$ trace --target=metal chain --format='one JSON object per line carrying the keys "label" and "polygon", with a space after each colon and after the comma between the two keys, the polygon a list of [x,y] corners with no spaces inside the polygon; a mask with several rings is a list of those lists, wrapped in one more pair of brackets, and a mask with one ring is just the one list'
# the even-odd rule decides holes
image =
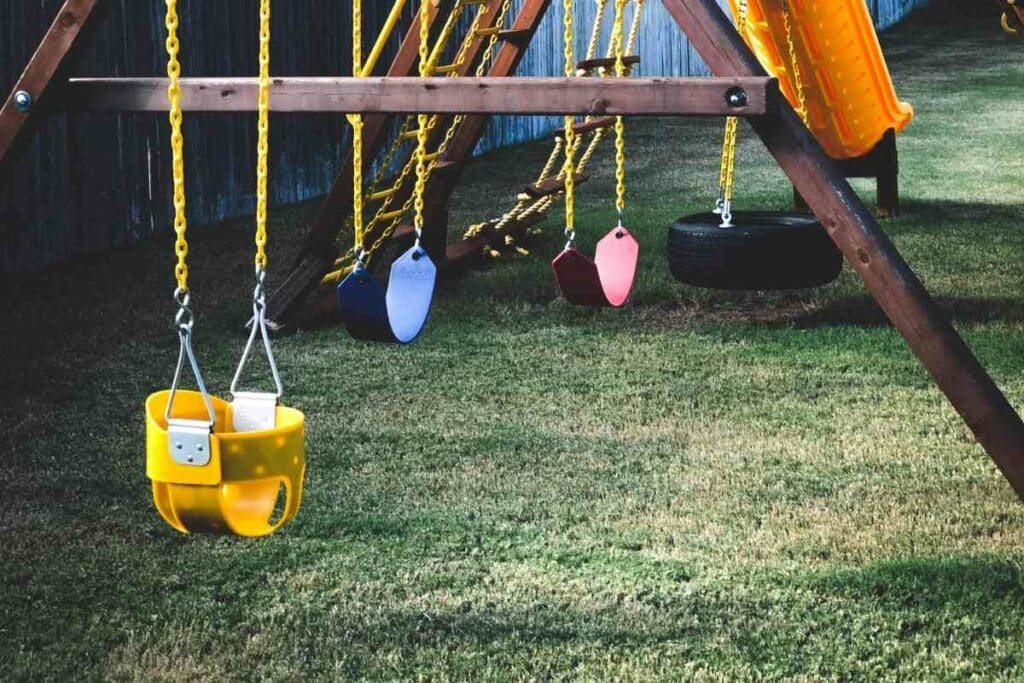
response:
{"label": "metal chain", "polygon": [[[726,123],[719,183],[719,194],[715,204],[715,213],[721,214],[722,218],[721,227],[732,227],[732,214],[731,207],[733,198],[735,178],[735,163],[739,121],[737,117],[728,117]],[[746,39],[747,22],[749,9],[747,0],[739,0],[739,10],[737,20],[737,29],[741,36]]]}
{"label": "metal chain", "polygon": [[[416,177],[414,189],[414,227],[418,244],[422,233],[424,218],[424,198],[427,175],[427,158],[428,128],[430,121],[429,115],[420,113],[418,117],[416,160]],[[428,78],[431,74],[429,41],[430,33],[430,5],[429,0],[421,0],[420,10],[419,73],[420,78]]]}
{"label": "metal chain", "polygon": [[168,57],[167,72],[170,82],[168,89],[168,98],[170,105],[169,119],[171,130],[170,140],[172,155],[173,203],[175,213],[174,222],[176,263],[175,274],[178,292],[183,296],[189,293],[188,282],[189,272],[187,262],[189,247],[187,240],[187,225],[184,158],[184,142],[182,130],[183,116],[181,102],[182,91],[180,86],[181,66],[179,59],[180,43],[178,36],[179,18],[177,11],[177,0],[166,0],[166,10],[165,24],[168,34],[166,41],[166,49]]}
{"label": "metal chain", "polygon": [[256,248],[255,264],[259,273],[265,271],[267,263],[266,249],[267,239],[268,193],[268,178],[270,85],[271,0],[261,0],[259,14],[260,19],[259,38],[259,86],[258,109],[257,158],[257,197],[255,238]]}
{"label": "metal chain", "polygon": [[[564,168],[565,204],[565,236],[569,247],[575,242],[575,195],[575,181],[574,158],[576,146],[575,117],[570,115],[564,118],[564,128],[566,156]],[[563,0],[564,15],[563,38],[564,64],[565,76],[570,78],[575,76],[573,0]]]}
{"label": "metal chain", "polygon": [[[348,118],[353,130],[353,215],[354,244],[357,260],[362,260],[364,241],[364,231],[363,146],[363,136],[364,120],[361,114],[351,114]],[[363,77],[362,32],[362,0],[353,0],[352,33],[352,55],[353,73],[356,78]]]}
{"label": "metal chain", "polygon": [[[616,207],[620,228],[623,223],[623,216],[626,205],[626,167],[625,144],[625,128],[622,116],[617,116],[615,124],[616,144]],[[629,0],[615,0],[615,6],[614,27],[612,41],[614,47],[616,62],[615,69],[617,78],[623,78],[627,75],[624,59],[625,8]]]}

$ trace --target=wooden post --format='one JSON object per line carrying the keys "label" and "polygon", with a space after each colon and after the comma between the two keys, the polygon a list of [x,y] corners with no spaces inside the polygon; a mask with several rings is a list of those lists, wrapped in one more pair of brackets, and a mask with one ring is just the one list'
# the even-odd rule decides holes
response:
{"label": "wooden post", "polygon": [[[954,329],[945,313],[939,308],[837,168],[785,100],[775,113],[751,120],[751,124],[797,189],[823,224],[874,297],[1020,497],[1024,499],[1024,423]],[[713,72],[720,76],[752,76],[766,73],[714,0],[661,0]]]}
{"label": "wooden post", "polygon": [[37,103],[41,100],[51,82],[80,35],[83,28],[98,0],[66,0],[48,31],[0,110],[0,165],[3,162]]}

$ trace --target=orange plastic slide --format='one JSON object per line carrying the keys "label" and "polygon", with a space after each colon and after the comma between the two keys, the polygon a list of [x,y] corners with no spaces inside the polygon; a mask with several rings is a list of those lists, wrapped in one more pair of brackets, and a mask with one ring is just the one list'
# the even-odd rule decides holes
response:
{"label": "orange plastic slide", "polygon": [[[810,127],[829,155],[840,159],[861,156],[872,150],[888,129],[903,130],[914,117],[913,107],[898,100],[865,0],[785,0],[789,6],[795,52],[805,93]],[[784,0],[750,0],[745,39],[769,73],[779,78],[784,95],[796,106],[797,98],[793,81],[784,10]],[[734,16],[738,16],[738,0],[729,0]]]}

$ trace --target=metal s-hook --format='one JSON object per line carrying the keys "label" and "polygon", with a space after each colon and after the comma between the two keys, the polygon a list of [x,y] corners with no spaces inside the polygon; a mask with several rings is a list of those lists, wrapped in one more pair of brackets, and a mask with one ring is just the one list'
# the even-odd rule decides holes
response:
{"label": "metal s-hook", "polygon": [[[253,319],[251,332],[231,383],[230,390],[233,397],[233,425],[236,431],[254,431],[272,429],[276,422],[276,410],[279,400],[283,395],[283,388],[273,352],[266,317],[265,270],[260,266],[256,266],[256,284],[253,296]],[[261,336],[275,385],[275,392],[251,392],[239,391],[238,387],[244,370],[256,341],[257,335]]]}
{"label": "metal s-hook", "polygon": [[173,404],[184,368],[186,358],[191,368],[208,413],[211,431],[216,422],[216,414],[196,358],[191,342],[194,323],[194,315],[190,307],[190,293],[176,289],[173,297],[179,308],[178,312],[175,317],[180,343],[178,360],[165,411],[165,418],[168,422],[172,421]]}

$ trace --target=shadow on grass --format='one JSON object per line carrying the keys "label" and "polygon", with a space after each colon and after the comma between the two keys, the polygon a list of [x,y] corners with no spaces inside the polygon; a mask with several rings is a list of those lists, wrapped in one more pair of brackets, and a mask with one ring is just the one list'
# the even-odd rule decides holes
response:
{"label": "shadow on grass", "polygon": [[[900,232],[907,233],[942,231],[944,229],[961,227],[972,224],[979,228],[990,229],[997,232],[1004,232],[1008,229],[1018,232],[1019,225],[1024,219],[1024,205],[1015,203],[999,204],[980,202],[961,202],[941,200],[933,201],[914,199],[904,199],[902,206],[902,217],[905,223],[900,226]],[[964,225],[957,225],[956,221],[962,221]],[[884,220],[881,225],[887,225]]]}
{"label": "shadow on grass", "polygon": [[[828,302],[819,309],[803,315],[797,315],[790,323],[803,330],[834,325],[851,325],[869,328],[886,327],[891,325],[884,312],[869,295],[857,297],[845,297]],[[1024,321],[1024,300],[1007,298],[957,297],[936,297],[937,304],[956,322],[980,323],[1001,322],[1015,323]]]}
{"label": "shadow on grass", "polygon": [[812,580],[811,584],[816,591],[863,601],[874,601],[884,608],[894,608],[922,612],[945,610],[966,613],[1005,609],[1017,610],[1024,600],[1024,577],[1020,566],[1008,560],[992,557],[940,557],[936,558],[909,558],[875,563],[856,570],[839,570]]}

